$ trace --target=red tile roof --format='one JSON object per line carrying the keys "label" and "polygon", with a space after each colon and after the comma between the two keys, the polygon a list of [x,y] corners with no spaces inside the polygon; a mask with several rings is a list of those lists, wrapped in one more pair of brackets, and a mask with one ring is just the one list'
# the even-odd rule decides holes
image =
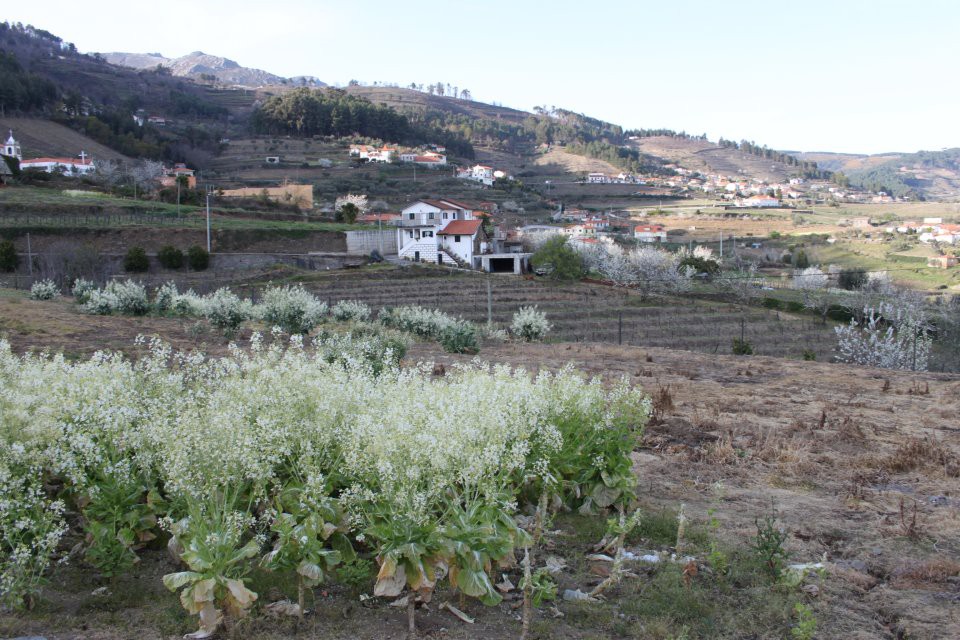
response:
{"label": "red tile roof", "polygon": [[62,158],[43,157],[37,158],[23,160],[20,164],[22,166],[27,164],[46,163],[55,163],[73,165],[88,165],[92,164],[91,159],[87,158],[83,160],[76,158]]}
{"label": "red tile roof", "polygon": [[483,221],[474,219],[475,220],[458,220],[450,222],[438,235],[466,235],[471,236],[477,233]]}

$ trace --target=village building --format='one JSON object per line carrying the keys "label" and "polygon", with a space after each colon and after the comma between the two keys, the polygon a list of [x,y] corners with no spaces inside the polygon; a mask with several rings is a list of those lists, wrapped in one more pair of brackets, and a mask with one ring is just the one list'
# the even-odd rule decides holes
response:
{"label": "village building", "polygon": [[413,151],[407,151],[399,155],[401,163],[411,163],[423,166],[434,167],[447,166],[447,157],[442,153],[434,151],[427,151],[420,153]]}
{"label": "village building", "polygon": [[19,167],[23,170],[31,169],[43,171],[49,173],[61,173],[65,176],[73,177],[90,174],[97,168],[94,163],[82,150],[78,158],[46,157],[34,158],[22,160]]}
{"label": "village building", "polygon": [[589,173],[586,178],[586,182],[593,184],[600,184],[608,182],[608,178],[605,174],[601,173],[593,172],[595,173]]}
{"label": "village building", "polygon": [[939,256],[928,258],[928,267],[945,269],[955,267],[958,265],[958,258],[950,255],[941,255]]}
{"label": "village building", "polygon": [[397,231],[399,257],[417,262],[433,262],[451,265],[464,263],[472,269],[474,255],[481,252],[481,243],[485,237],[482,228],[482,221],[474,215],[472,207],[463,203],[447,199],[422,199],[402,209]]}
{"label": "village building", "polygon": [[257,198],[264,197],[272,201],[284,204],[292,204],[302,211],[307,211],[313,209],[313,185],[309,184],[302,185],[298,184],[284,184],[278,187],[252,187],[224,190],[219,192],[222,197],[231,198]]}
{"label": "village building", "polygon": [[639,241],[648,243],[661,242],[665,242],[667,238],[667,234],[663,225],[639,225],[634,228],[634,238]]}
{"label": "village building", "polygon": [[488,186],[492,186],[496,178],[494,168],[486,165],[477,164],[472,167],[458,170],[457,175],[458,178],[474,181]]}
{"label": "village building", "polygon": [[177,183],[178,178],[184,178],[186,181],[186,187],[192,189],[196,188],[197,183],[194,170],[189,168],[183,163],[176,163],[173,168],[164,168],[164,175],[160,177],[159,181],[162,187],[175,187]]}
{"label": "village building", "polygon": [[776,197],[765,195],[757,195],[747,198],[738,200],[737,205],[741,207],[760,208],[774,208],[780,206],[780,202]]}
{"label": "village building", "polygon": [[349,155],[370,162],[386,163],[393,162],[397,155],[397,148],[385,145],[381,147],[370,146],[366,145],[352,145],[349,151]]}
{"label": "village building", "polygon": [[370,213],[361,215],[357,217],[356,222],[363,224],[370,224],[391,225],[395,224],[400,220],[401,216],[399,213],[385,213]]}
{"label": "village building", "polygon": [[9,136],[3,146],[2,155],[14,158],[16,158],[18,162],[22,160],[22,154],[21,147],[18,141],[14,138],[13,131],[9,129]]}

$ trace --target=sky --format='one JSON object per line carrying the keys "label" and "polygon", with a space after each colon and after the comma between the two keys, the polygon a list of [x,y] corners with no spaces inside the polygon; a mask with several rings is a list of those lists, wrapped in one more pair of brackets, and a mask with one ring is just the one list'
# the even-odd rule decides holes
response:
{"label": "sky", "polygon": [[168,0],[159,5],[100,0],[94,3],[48,0],[41,3],[20,3],[0,9],[0,19],[46,29],[86,52],[158,52],[170,58],[200,50],[284,76],[312,75],[332,85],[350,82],[443,83],[469,89],[475,99],[528,110],[537,105],[562,107],[631,128],[664,128],[737,140],[746,139],[781,150],[858,153],[907,152],[960,146],[960,2],[953,0],[744,0],[574,1],[485,0],[481,1],[275,0],[271,2]]}

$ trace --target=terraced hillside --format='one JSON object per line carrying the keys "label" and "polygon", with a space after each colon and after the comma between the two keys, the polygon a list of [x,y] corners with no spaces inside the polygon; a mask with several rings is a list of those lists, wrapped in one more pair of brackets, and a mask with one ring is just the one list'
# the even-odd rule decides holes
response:
{"label": "terraced hillside", "polygon": [[487,321],[489,280],[492,317],[495,324],[507,327],[514,312],[522,306],[536,306],[546,313],[554,328],[551,336],[559,341],[617,343],[688,350],[712,353],[730,353],[733,338],[746,337],[757,354],[797,358],[807,349],[815,351],[819,360],[828,360],[833,344],[833,329],[809,318],[701,300],[668,298],[643,301],[635,293],[593,284],[571,284],[557,285],[508,277],[488,277],[417,268],[403,270],[309,278],[305,285],[319,296],[334,302],[341,299],[359,299],[375,308],[413,304],[440,309],[480,323]]}

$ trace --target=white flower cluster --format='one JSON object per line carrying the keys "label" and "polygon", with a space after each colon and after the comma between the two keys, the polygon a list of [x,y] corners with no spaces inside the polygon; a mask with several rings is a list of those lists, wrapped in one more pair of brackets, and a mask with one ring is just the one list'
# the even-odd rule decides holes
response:
{"label": "white flower cluster", "polygon": [[675,293],[688,290],[695,271],[692,267],[685,267],[680,264],[682,256],[650,246],[641,246],[628,250],[616,245],[599,244],[580,248],[587,269],[599,273],[616,284],[636,289],[644,296],[654,293]]}
{"label": "white flower cluster", "polygon": [[145,287],[140,283],[132,281],[111,281],[103,288],[83,291],[86,300],[83,304],[83,310],[88,313],[100,315],[120,314],[129,315],[142,315],[148,313],[150,306]]}
{"label": "white flower cluster", "polygon": [[544,313],[540,311],[535,307],[522,307],[513,315],[511,326],[511,332],[516,336],[526,341],[542,341],[552,328]]}
{"label": "white flower cluster", "polygon": [[96,283],[82,278],[78,278],[74,282],[71,292],[74,297],[79,304],[83,304],[87,302],[90,292],[97,289]]}
{"label": "white flower cluster", "polygon": [[33,283],[30,290],[30,297],[34,300],[50,300],[60,295],[60,288],[51,280],[45,279]]}
{"label": "white flower cluster", "polygon": [[271,326],[277,326],[291,334],[301,334],[308,333],[322,321],[328,310],[327,305],[308,292],[300,285],[293,286],[270,287],[265,290],[261,301],[256,307],[256,316]]}
{"label": "white flower cluster", "polygon": [[438,339],[444,332],[466,322],[436,309],[429,309],[414,305],[382,309],[378,316],[379,321],[385,325],[406,331],[424,337]]}
{"label": "white flower cluster", "polygon": [[341,300],[331,308],[331,314],[337,321],[365,321],[369,319],[371,312],[370,307],[361,301],[349,300]]}
{"label": "white flower cluster", "polygon": [[96,489],[105,482],[148,487],[165,498],[167,523],[188,517],[180,505],[226,492],[243,496],[250,514],[294,479],[325,477],[330,494],[349,515],[355,534],[378,538],[370,527],[388,520],[442,525],[449,503],[478,501],[512,510],[531,480],[553,478],[562,497],[579,505],[586,499],[601,507],[632,491],[630,453],[649,412],[649,401],[624,381],[611,388],[569,370],[532,377],[524,371],[476,363],[436,377],[428,366],[399,369],[387,348],[359,337],[305,347],[301,336],[268,344],[257,334],[246,351],[234,346],[230,357],[208,359],[198,354],[176,353],[159,341],[152,342],[147,356],[136,362],[102,352],[85,362],[72,363],[60,356],[14,355],[6,341],[0,341],[0,448],[18,452],[13,461],[0,461],[0,503],[3,589],[21,589],[10,582],[29,564],[34,576],[46,566],[64,524],[57,502],[43,495],[40,477],[70,494],[89,497],[86,513],[93,513],[110,492]]}
{"label": "white flower cluster", "polygon": [[830,276],[817,267],[813,266],[803,269],[795,270],[792,279],[792,284],[793,288],[801,290],[817,290],[822,289],[828,286],[830,280]]}
{"label": "white flower cluster", "polygon": [[837,349],[837,360],[841,362],[884,368],[927,371],[932,340],[929,325],[922,304],[913,305],[905,303],[898,306],[888,302],[882,302],[876,309],[867,307],[863,310],[864,321],[858,322],[854,318],[849,325],[835,327],[838,340]]}

